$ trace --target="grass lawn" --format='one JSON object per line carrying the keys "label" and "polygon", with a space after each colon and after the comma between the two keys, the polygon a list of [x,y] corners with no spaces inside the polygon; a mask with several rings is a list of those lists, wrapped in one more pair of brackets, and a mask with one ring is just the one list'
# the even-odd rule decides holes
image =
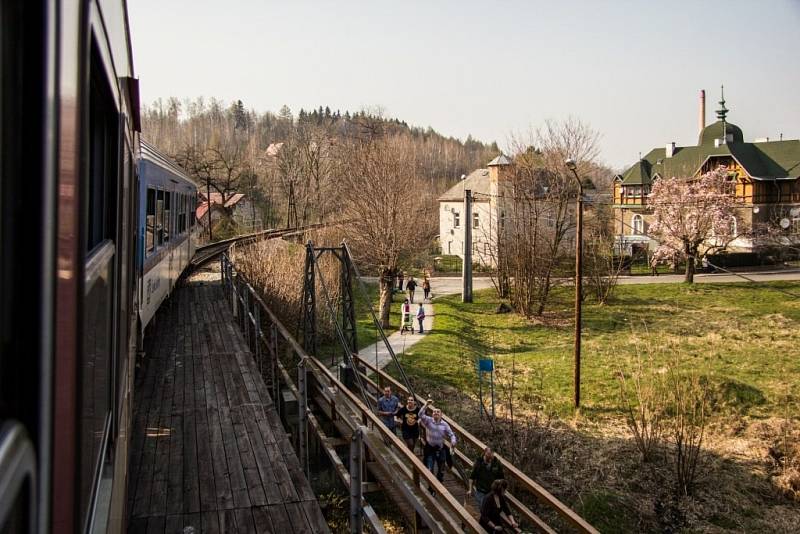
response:
{"label": "grass lawn", "polygon": [[[582,389],[582,413],[592,418],[618,414],[620,408],[617,372],[634,370],[645,343],[651,345],[657,367],[678,354],[684,369],[693,369],[711,379],[717,409],[758,416],[798,414],[797,384],[800,380],[800,300],[777,290],[789,291],[800,296],[800,282],[779,282],[764,284],[665,284],[618,286],[613,301],[601,307],[588,298],[583,308]],[[494,357],[499,388],[510,382],[512,359],[515,365],[516,397],[522,401],[543,402],[547,410],[562,415],[571,413],[573,369],[573,323],[571,318],[572,294],[570,287],[556,289],[545,321],[529,321],[513,313],[495,314],[499,301],[492,289],[476,292],[474,304],[462,304],[458,295],[436,299],[433,332],[411,348],[402,361],[406,372],[425,380],[478,394],[474,361],[479,357]]]}
{"label": "grass lawn", "polygon": [[[358,287],[354,287],[354,297],[356,305],[357,338],[359,350],[374,343],[380,338],[369,309],[369,303],[371,302],[376,314],[379,314],[379,286],[375,283],[366,283],[364,286],[368,293],[369,301],[365,300],[362,292]],[[390,328],[384,330],[387,336],[400,328],[400,303],[402,302],[404,294],[394,293],[390,313]]]}

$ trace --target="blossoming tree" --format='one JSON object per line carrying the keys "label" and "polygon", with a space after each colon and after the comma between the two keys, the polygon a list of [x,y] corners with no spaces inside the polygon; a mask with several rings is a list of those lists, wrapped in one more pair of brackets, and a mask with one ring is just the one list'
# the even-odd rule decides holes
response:
{"label": "blossoming tree", "polygon": [[652,185],[649,203],[653,208],[654,222],[650,225],[649,234],[660,244],[655,252],[656,260],[686,261],[685,282],[692,284],[697,260],[708,254],[722,250],[740,234],[741,229],[737,229],[734,219],[735,198],[733,193],[733,182],[729,181],[726,169],[722,167],[717,170],[704,174],[697,178],[661,178]]}

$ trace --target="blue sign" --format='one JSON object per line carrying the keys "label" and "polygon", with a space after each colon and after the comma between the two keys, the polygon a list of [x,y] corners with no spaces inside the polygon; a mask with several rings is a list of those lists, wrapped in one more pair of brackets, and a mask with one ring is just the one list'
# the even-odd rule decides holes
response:
{"label": "blue sign", "polygon": [[493,371],[493,360],[491,359],[480,359],[479,361],[478,370],[482,372],[489,372]]}

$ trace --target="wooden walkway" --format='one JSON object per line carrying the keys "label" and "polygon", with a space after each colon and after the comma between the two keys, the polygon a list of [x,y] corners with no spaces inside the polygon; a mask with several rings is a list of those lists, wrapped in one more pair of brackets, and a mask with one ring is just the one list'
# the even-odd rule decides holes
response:
{"label": "wooden walkway", "polygon": [[315,496],[303,473],[265,385],[224,299],[219,282],[189,282],[176,291],[159,312],[147,346],[145,366],[137,375],[128,488],[129,532],[152,534],[189,532],[226,533],[234,532],[325,533],[328,529]]}

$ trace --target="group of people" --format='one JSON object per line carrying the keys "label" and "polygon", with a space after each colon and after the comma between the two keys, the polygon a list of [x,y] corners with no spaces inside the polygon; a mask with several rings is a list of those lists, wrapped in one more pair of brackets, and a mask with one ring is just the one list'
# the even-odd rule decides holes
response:
{"label": "group of people", "polygon": [[[398,271],[397,276],[397,291],[402,292],[404,291],[404,281],[405,283],[405,291],[407,292],[410,303],[414,303],[415,291],[418,285],[416,280],[411,275],[406,282],[403,271]],[[430,297],[431,286],[429,276],[425,276],[422,283],[422,286],[424,294],[424,300],[428,300]]]}
{"label": "group of people", "polygon": [[[452,455],[450,449],[455,447],[457,439],[449,424],[442,417],[442,410],[433,406],[433,400],[428,399],[421,407],[417,407],[415,398],[409,394],[405,405],[401,405],[399,398],[393,394],[391,388],[386,386],[377,404],[377,412],[385,426],[395,433],[399,422],[402,438],[407,447],[414,453],[417,441],[423,442],[423,462],[428,470],[435,475],[440,482],[444,481],[445,466],[452,467]],[[505,479],[502,465],[490,447],[486,447],[481,455],[475,460],[469,481],[469,493],[473,496],[480,511],[480,524],[489,532],[521,532],[518,524],[511,513],[505,495],[508,485]],[[425,429],[424,439],[421,440],[420,427]],[[432,406],[431,415],[426,414],[428,406]],[[435,496],[434,488],[428,487],[431,494]]]}

